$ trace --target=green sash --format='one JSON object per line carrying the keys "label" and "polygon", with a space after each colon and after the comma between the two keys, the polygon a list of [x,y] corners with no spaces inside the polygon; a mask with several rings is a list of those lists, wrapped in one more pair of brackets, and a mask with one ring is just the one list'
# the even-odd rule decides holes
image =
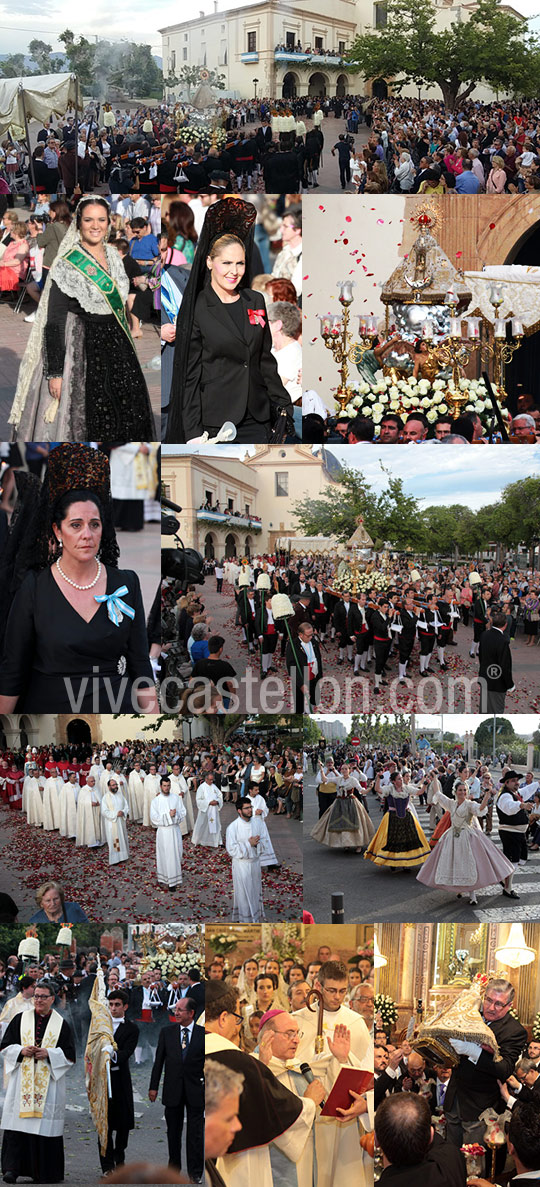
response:
{"label": "green sash", "polygon": [[125,333],[132,343],[131,336],[122,298],[111,275],[104,270],[92,257],[78,248],[74,248],[64,257],[67,262],[97,287],[106,300],[111,310]]}

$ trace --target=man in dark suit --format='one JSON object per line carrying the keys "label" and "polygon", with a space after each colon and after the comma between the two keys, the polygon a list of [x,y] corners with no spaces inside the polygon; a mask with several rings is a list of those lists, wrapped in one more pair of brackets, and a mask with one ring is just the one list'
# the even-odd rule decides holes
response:
{"label": "man in dark suit", "polygon": [[396,1184],[403,1187],[455,1187],[466,1187],[466,1165],[464,1155],[433,1131],[428,1103],[422,1095],[405,1092],[398,1092],[385,1098],[376,1110],[375,1121],[376,1140],[382,1151],[384,1168],[378,1181],[385,1186]]}
{"label": "man in dark suit", "polygon": [[454,1039],[449,1040],[460,1057],[460,1062],[453,1070],[445,1095],[445,1115],[447,1122],[447,1137],[453,1144],[460,1146],[464,1143],[482,1141],[485,1125],[478,1119],[481,1112],[490,1107],[501,1113],[504,1107],[501,1099],[498,1081],[505,1082],[513,1072],[527,1037],[526,1029],[509,1014],[514,998],[514,987],[503,978],[495,978],[488,983],[482,1008],[483,1018],[492,1031],[497,1041],[501,1058],[495,1061],[493,1054],[476,1044]]}
{"label": "man in dark suit", "polygon": [[[515,1175],[510,1181],[510,1187],[537,1187],[540,1180],[540,1111],[536,1105],[520,1104],[513,1109],[508,1129],[507,1140],[508,1150],[515,1163]],[[467,1181],[471,1187],[490,1187],[489,1181],[483,1178],[471,1178]]]}
{"label": "man in dark suit", "polygon": [[307,622],[300,625],[298,631],[298,637],[287,643],[285,654],[286,665],[289,672],[294,694],[295,712],[309,713],[312,706],[316,706],[318,694],[318,685],[322,675],[322,665],[320,647],[313,637],[313,626]]}
{"label": "man in dark suit", "polygon": [[167,1020],[167,1011],[161,999],[159,987],[156,983],[155,974],[150,970],[145,970],[141,975],[141,984],[134,987],[130,995],[128,1013],[129,1019],[139,1025],[140,1039],[140,1045],[142,1052],[140,1062],[144,1062],[148,1056],[149,1050],[152,1059],[154,1055],[158,1040],[158,1032]]}
{"label": "man in dark suit", "polygon": [[197,1022],[199,1017],[204,1010],[205,1006],[205,984],[201,979],[200,969],[196,967],[190,968],[187,975],[188,979],[187,987],[182,991],[182,995],[190,998],[196,1004],[195,1015],[195,1022]]}
{"label": "man in dark suit", "polygon": [[130,1131],[135,1127],[133,1092],[129,1064],[138,1042],[139,1032],[138,1027],[125,1018],[129,1001],[127,993],[120,989],[114,989],[108,999],[109,1008],[113,1021],[114,1041],[117,1049],[112,1053],[110,1065],[112,1095],[108,1103],[108,1140],[105,1154],[99,1153],[103,1175],[113,1171],[115,1167],[125,1164],[125,1155]]}
{"label": "man in dark suit", "polygon": [[503,633],[506,626],[506,615],[499,612],[493,612],[491,622],[491,628],[481,633],[479,645],[479,677],[485,683],[481,686],[480,699],[480,711],[495,714],[504,712],[506,693],[514,688],[512,672],[512,663],[509,639]]}
{"label": "man in dark suit", "polygon": [[165,1110],[170,1166],[181,1169],[181,1146],[184,1111],[187,1115],[187,1168],[191,1181],[200,1182],[203,1174],[204,1147],[204,1029],[195,1024],[195,1002],[188,998],[181,998],[175,1008],[176,1022],[163,1028],[160,1034],[155,1060],[151,1075],[149,1094],[150,1101],[155,1102],[163,1067],[165,1070],[162,1099]]}
{"label": "man in dark suit", "polygon": [[430,1089],[430,1094],[427,1099],[430,1106],[432,1116],[439,1113],[444,1114],[444,1105],[448,1084],[451,1076],[452,1068],[439,1064],[434,1064],[433,1069],[435,1073],[435,1077],[429,1081]]}
{"label": "man in dark suit", "polygon": [[360,631],[362,623],[356,603],[351,601],[349,595],[344,594],[343,599],[336,604],[333,615],[333,623],[338,637],[339,651],[338,664],[343,663],[346,649],[349,661],[353,660],[353,642]]}
{"label": "man in dark suit", "polygon": [[299,627],[304,623],[308,623],[312,624],[312,617],[310,608],[311,596],[309,589],[299,594],[298,599],[294,605],[294,616],[289,623],[291,634],[295,639],[298,635]]}

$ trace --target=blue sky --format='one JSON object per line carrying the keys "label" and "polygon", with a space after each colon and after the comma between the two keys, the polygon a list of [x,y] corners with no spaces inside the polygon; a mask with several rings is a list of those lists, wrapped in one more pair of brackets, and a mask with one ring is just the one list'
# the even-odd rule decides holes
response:
{"label": "blue sky", "polygon": [[[445,732],[454,732],[462,736],[467,729],[475,731],[484,720],[493,721],[490,716],[473,714],[467,715],[444,715],[443,721],[440,715],[428,715],[416,714],[416,721],[417,734],[424,729],[433,728],[437,729],[441,728],[441,720]],[[540,722],[538,716],[522,714],[524,715],[505,715],[511,723],[516,733],[529,738],[534,731],[540,727]],[[351,718],[344,715],[340,716],[330,714],[320,718],[315,714],[315,720],[340,721],[349,729]],[[386,715],[389,720],[393,720],[393,714]]]}

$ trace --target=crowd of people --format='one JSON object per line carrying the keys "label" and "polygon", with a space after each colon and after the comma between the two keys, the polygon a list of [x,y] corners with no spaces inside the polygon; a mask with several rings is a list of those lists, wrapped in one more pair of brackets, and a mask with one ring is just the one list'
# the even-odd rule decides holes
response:
{"label": "crowd of people", "polygon": [[[410,444],[437,443],[466,445],[471,444],[501,443],[503,439],[495,417],[491,421],[491,429],[487,429],[476,411],[466,410],[454,419],[450,413],[440,413],[431,420],[422,407],[401,413],[383,410],[377,424],[371,417],[360,415],[353,417],[338,413],[332,414],[316,391],[309,390],[303,394],[302,438],[305,442],[331,444],[339,443]],[[505,427],[510,440],[515,443],[536,443],[540,438],[540,408],[533,393],[519,393],[515,401],[514,413],[507,419]]]}
{"label": "crowd of people", "polygon": [[[389,682],[408,687],[417,660],[418,678],[445,677],[458,631],[467,631],[469,658],[479,663],[474,679],[479,679],[482,711],[503,712],[507,692],[514,687],[512,650],[526,638],[525,647],[537,644],[540,588],[534,573],[508,565],[480,564],[472,574],[465,564],[419,564],[413,568],[397,557],[384,570],[378,562],[371,562],[362,578],[362,592],[355,593],[350,565],[338,557],[307,555],[298,558],[281,553],[252,557],[250,561],[220,560],[213,563],[218,594],[235,598],[229,628],[239,624],[249,666],[258,665],[261,681],[272,675],[291,678],[295,711],[307,712],[318,703],[325,668],[336,667],[342,683],[350,671],[351,678],[374,679],[373,694],[378,697]],[[201,596],[193,586],[183,595],[178,582],[168,578],[163,587],[164,636],[169,650],[168,673],[176,676],[193,713],[199,693],[204,699],[205,711],[224,712],[239,686],[235,667],[222,655],[231,639],[226,630],[221,635],[214,632]],[[195,655],[206,654],[189,668],[185,662],[196,648]],[[285,603],[276,614],[275,595],[285,595]],[[389,669],[397,660],[397,671],[392,675]]]}
{"label": "crowd of people", "polygon": [[[48,833],[56,831],[81,849],[94,850],[107,846],[109,865],[114,866],[130,860],[130,834],[132,826],[155,831],[156,884],[163,891],[173,893],[182,885],[183,845],[219,850],[224,844],[230,858],[234,901],[233,918],[241,922],[259,922],[264,916],[262,897],[262,869],[280,870],[268,826],[274,814],[301,820],[303,770],[299,753],[276,738],[268,740],[234,737],[229,745],[217,745],[204,738],[194,738],[190,744],[125,742],[95,747],[82,743],[68,747],[28,747],[25,753],[5,750],[0,757],[0,799],[4,807],[25,813],[28,827]],[[38,913],[32,920],[40,921],[47,910],[66,915],[69,922],[87,918],[79,903],[65,903],[62,890],[55,885],[38,891]],[[221,814],[224,804],[231,804],[237,816],[222,832]]]}
{"label": "crowd of people", "polygon": [[[324,846],[357,852],[380,868],[395,871],[418,870],[417,879],[421,884],[477,902],[476,891],[501,884],[503,897],[516,899],[520,897],[512,887],[513,876],[526,866],[529,850],[537,851],[540,808],[540,783],[532,771],[522,776],[506,763],[497,777],[485,755],[469,763],[456,752],[438,755],[421,736],[418,750],[412,755],[408,743],[402,747],[360,747],[342,744],[323,757],[317,748],[310,753],[319,806],[319,819],[310,835]],[[428,816],[429,824],[422,828],[417,811],[421,805]],[[495,823],[498,827],[498,845],[491,836]]]}
{"label": "crowd of people", "polygon": [[[301,332],[302,273],[302,209],[288,194],[276,199],[255,194],[247,203],[239,203],[237,214],[214,193],[196,197],[188,195],[164,201],[161,240],[162,399],[163,433],[168,431],[170,440],[196,439],[204,428],[213,437],[225,419],[237,424],[237,440],[264,440],[271,433],[262,390],[266,387],[272,407],[286,407],[288,427],[295,435],[301,432],[302,361]],[[257,368],[258,386],[255,393],[254,379],[247,379],[244,354],[238,360],[235,339],[221,342],[221,321],[225,319],[227,332],[233,315],[238,323],[244,299],[254,307],[247,314],[262,339],[250,346],[250,370]],[[236,282],[232,293],[226,271],[220,281],[221,260],[234,244],[226,235],[233,233],[241,258],[227,265]],[[204,372],[207,408],[200,408],[201,373]],[[210,274],[207,265],[209,252],[214,258]],[[219,370],[219,408],[215,381]],[[227,303],[237,306],[233,312],[222,306]],[[219,251],[219,232],[222,232],[223,251]],[[178,371],[182,369],[186,378],[180,383]],[[204,320],[207,313],[211,315],[208,326]],[[182,415],[175,411],[181,401]],[[227,387],[223,389],[225,366]]]}
{"label": "crowd of people", "polygon": [[[536,1183],[540,1166],[540,1042],[529,1038],[515,1011],[515,987],[503,977],[489,977],[483,996],[480,1021],[488,1026],[497,1041],[498,1053],[469,1039],[467,1033],[447,1039],[452,1059],[433,1053],[425,1057],[415,1046],[415,1041],[379,1018],[375,1025],[375,1139],[380,1151],[380,1183],[394,1183],[409,1187],[421,1182],[448,1187],[487,1187],[488,1182]],[[488,1118],[497,1131],[493,1157],[486,1140]],[[485,1177],[478,1178],[478,1166],[485,1166]]]}
{"label": "crowd of people", "polygon": [[[148,1065],[148,1101],[155,1104],[163,1075],[163,1099],[170,1169],[179,1173],[182,1162],[182,1129],[187,1118],[186,1157],[190,1181],[202,1181],[204,1152],[203,1093],[204,1038],[198,1021],[204,1009],[204,987],[199,968],[192,966],[179,973],[166,973],[159,964],[138,947],[122,950],[76,945],[41,955],[38,937],[33,940],[37,955],[18,956],[8,949],[0,968],[0,1027],[6,1091],[1,1122],[3,1130],[2,1171],[4,1182],[13,1183],[22,1175],[40,1182],[61,1182],[64,1178],[63,1134],[67,1093],[76,1091],[76,1061],[85,1062],[90,1103],[99,1101],[98,1114],[106,1126],[98,1146],[102,1174],[108,1176],[125,1165],[129,1137],[136,1124],[130,1065]],[[109,1088],[104,1091],[98,1081],[99,1053],[109,1056]],[[95,1039],[91,1009],[98,987],[101,992],[100,1034]]]}
{"label": "crowd of people", "polygon": [[[307,935],[302,951],[279,957],[273,952],[255,954],[253,942],[242,944],[242,953],[212,954],[207,971],[205,1010],[206,1046],[206,1183],[239,1187],[248,1177],[271,1187],[272,1182],[328,1187],[351,1172],[360,1187],[367,1187],[373,1181],[373,1163],[363,1144],[373,1126],[373,986],[372,953],[336,950],[332,941],[310,951]],[[331,1111],[324,1103],[340,1074],[345,1083],[343,1102]],[[236,1124],[229,1130],[220,1125],[234,1084]],[[322,1026],[322,1046],[316,1042],[319,1009]]]}

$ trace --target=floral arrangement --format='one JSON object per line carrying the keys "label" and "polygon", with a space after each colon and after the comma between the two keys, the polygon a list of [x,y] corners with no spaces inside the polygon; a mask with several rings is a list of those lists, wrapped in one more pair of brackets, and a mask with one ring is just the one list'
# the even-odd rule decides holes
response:
{"label": "floral arrangement", "polygon": [[384,593],[389,583],[387,573],[373,571],[370,573],[362,573],[355,575],[351,570],[333,579],[333,588],[337,591],[343,593],[352,593],[353,587],[356,593],[367,592],[373,589],[378,593]]}
{"label": "floral arrangement", "polygon": [[374,944],[372,940],[363,945],[365,946],[360,946],[357,950],[357,954],[355,960],[366,959],[372,961],[374,956]]}
{"label": "floral arrangement", "polygon": [[[386,413],[391,412],[408,414],[412,411],[422,411],[432,425],[440,416],[452,410],[445,396],[447,392],[455,390],[453,380],[434,379],[433,383],[426,379],[417,379],[413,376],[397,380],[390,376],[383,376],[377,383],[371,384],[364,381],[352,382],[356,393],[345,407],[346,414],[353,419],[358,415],[369,417],[375,424],[379,424]],[[484,381],[461,378],[459,382],[459,390],[467,393],[467,401],[461,411],[476,411],[482,420],[492,410]],[[510,419],[506,409],[501,408],[503,418]]]}
{"label": "floral arrangement", "polygon": [[294,922],[288,922],[275,926],[264,924],[262,930],[262,938],[263,950],[254,954],[254,958],[258,960],[267,959],[275,959],[281,963],[284,959],[291,958],[297,962],[302,960],[304,947],[301,935],[301,924]]}
{"label": "floral arrangement", "polygon": [[397,1006],[393,998],[388,995],[380,994],[376,994],[374,1000],[374,1012],[375,1016],[379,1013],[384,1027],[393,1025],[396,1021],[398,1016]]}
{"label": "floral arrangement", "polygon": [[486,1151],[484,1147],[479,1143],[469,1143],[460,1147],[461,1151],[465,1156],[474,1157],[483,1157]]}
{"label": "floral arrangement", "polygon": [[237,948],[241,938],[236,933],[224,933],[218,936],[207,937],[208,944],[212,951],[216,955],[225,955]]}
{"label": "floral arrangement", "polygon": [[532,1038],[540,1042],[540,1010],[536,1015],[533,1022],[532,1029]]}
{"label": "floral arrangement", "polygon": [[159,966],[163,974],[170,979],[175,978],[180,974],[188,972],[190,968],[201,966],[201,954],[195,951],[177,952],[170,952],[161,947],[157,947],[154,952],[143,959],[141,966],[142,970],[155,964]]}

